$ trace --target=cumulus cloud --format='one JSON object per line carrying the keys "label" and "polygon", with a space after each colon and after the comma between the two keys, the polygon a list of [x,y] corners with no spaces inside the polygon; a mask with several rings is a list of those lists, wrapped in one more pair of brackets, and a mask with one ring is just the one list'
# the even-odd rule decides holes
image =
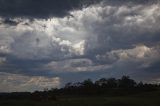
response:
{"label": "cumulus cloud", "polygon": [[110,65],[95,65],[92,61],[92,60],[84,58],[79,58],[81,59],[71,59],[58,62],[54,61],[51,62],[45,66],[47,68],[54,71],[63,72],[83,72],[87,71],[91,72],[99,70],[107,69],[111,67]]}
{"label": "cumulus cloud", "polygon": [[139,46],[134,47],[136,48],[129,49],[113,50],[110,52],[108,52],[102,55],[97,55],[96,57],[98,61],[104,61],[108,62],[106,61],[117,62],[130,61],[141,62],[146,63],[150,63],[155,62],[159,60],[159,51],[158,47],[153,47],[149,48],[149,47],[143,45],[139,45]]}

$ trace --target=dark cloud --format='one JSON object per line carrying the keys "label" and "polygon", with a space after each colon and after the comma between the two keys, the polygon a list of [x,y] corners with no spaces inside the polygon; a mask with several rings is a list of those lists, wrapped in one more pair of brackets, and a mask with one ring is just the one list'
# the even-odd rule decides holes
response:
{"label": "dark cloud", "polygon": [[137,4],[149,4],[153,3],[158,0],[129,0],[131,1],[125,0],[88,0],[51,0],[41,0],[37,1],[29,0],[0,0],[0,15],[1,17],[10,18],[20,17],[21,18],[28,18],[32,19],[37,18],[43,18],[45,19],[53,17],[63,17],[67,15],[70,15],[69,12],[70,11],[84,8],[85,7],[102,2],[103,2],[104,6],[105,4],[110,5],[120,5]]}
{"label": "dark cloud", "polygon": [[15,26],[20,23],[18,22],[17,22],[11,19],[5,19],[0,23],[2,24],[6,24],[11,26]]}
{"label": "dark cloud", "polygon": [[42,18],[59,17],[65,17],[63,16],[69,15],[69,11],[82,8],[83,6],[87,6],[94,3],[95,2],[100,0],[97,0],[63,0],[40,0],[36,1],[30,0],[0,0],[0,16],[5,17],[13,18],[15,17],[26,18],[24,17],[31,18]]}
{"label": "dark cloud", "polygon": [[119,6],[122,5],[130,5],[135,4],[133,5],[140,4],[150,4],[160,1],[158,0],[113,0],[115,1],[111,0],[104,0],[103,2],[109,5]]}
{"label": "dark cloud", "polygon": [[19,23],[10,19],[6,19],[2,22],[5,24],[9,24],[8,25],[14,26],[18,24]]}
{"label": "dark cloud", "polygon": [[[92,25],[92,32],[93,36],[88,38],[86,45],[86,54],[91,55],[99,54],[103,54],[110,51],[120,49],[128,49],[132,48],[136,45],[143,44],[149,46],[157,45],[158,42],[159,44],[160,39],[158,35],[160,33],[158,29],[159,29],[158,25],[160,24],[159,17],[159,15],[156,15],[159,9],[158,6],[159,6],[156,1],[148,2],[150,1],[143,1],[141,2],[137,0],[134,2],[131,0],[129,3],[124,0],[127,5],[120,1],[114,2],[112,3],[117,3],[116,7],[115,5],[111,5],[106,3],[102,10],[98,15],[97,17],[98,17],[103,20],[101,21],[96,20]],[[85,25],[86,29],[91,26]],[[152,12],[149,10],[153,9],[153,11]],[[129,6],[130,2],[132,3],[131,6],[130,4]],[[122,3],[120,4],[118,6],[118,3]],[[143,5],[141,4],[144,3]]]}

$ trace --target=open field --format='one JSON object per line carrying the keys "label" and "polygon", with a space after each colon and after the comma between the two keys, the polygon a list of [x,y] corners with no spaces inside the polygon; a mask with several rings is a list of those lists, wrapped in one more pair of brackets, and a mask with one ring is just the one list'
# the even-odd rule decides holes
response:
{"label": "open field", "polygon": [[150,92],[133,95],[127,96],[118,96],[114,97],[102,96],[92,96],[88,97],[76,96],[59,96],[57,101],[34,101],[24,100],[20,101],[12,100],[0,101],[0,106],[160,106],[160,91],[153,91],[155,92]]}

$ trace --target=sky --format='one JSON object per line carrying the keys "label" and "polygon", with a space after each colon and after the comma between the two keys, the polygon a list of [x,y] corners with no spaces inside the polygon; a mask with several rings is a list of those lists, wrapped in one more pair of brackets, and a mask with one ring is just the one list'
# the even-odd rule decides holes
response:
{"label": "sky", "polygon": [[93,80],[100,78],[108,78],[112,77],[119,78],[124,75],[129,76],[137,81],[142,81],[150,83],[160,83],[160,4],[159,0],[0,0],[0,92],[30,91],[41,90],[48,88],[63,87],[65,83],[81,81],[89,78]]}

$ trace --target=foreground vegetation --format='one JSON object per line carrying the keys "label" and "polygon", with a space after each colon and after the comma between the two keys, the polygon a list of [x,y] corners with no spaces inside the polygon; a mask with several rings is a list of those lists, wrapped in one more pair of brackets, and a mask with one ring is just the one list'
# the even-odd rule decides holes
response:
{"label": "foreground vegetation", "polygon": [[60,96],[56,98],[59,100],[55,101],[51,101],[53,100],[47,101],[42,101],[24,100],[6,100],[0,101],[0,106],[160,106],[160,99],[159,101],[160,95],[160,91],[152,91],[154,92],[150,92],[133,95],[123,96]]}
{"label": "foreground vegetation", "polygon": [[4,93],[0,93],[0,106],[160,106],[160,99],[159,101],[160,95],[160,86],[156,84],[145,84],[141,82],[140,83],[136,83],[135,81],[131,79],[127,76],[124,76],[120,79],[111,78],[107,79],[103,78],[98,80],[94,82],[89,79],[85,80],[82,82],[72,83],[68,83],[62,88],[58,89],[54,89],[42,91],[36,91],[32,93],[28,92],[24,92]]}

